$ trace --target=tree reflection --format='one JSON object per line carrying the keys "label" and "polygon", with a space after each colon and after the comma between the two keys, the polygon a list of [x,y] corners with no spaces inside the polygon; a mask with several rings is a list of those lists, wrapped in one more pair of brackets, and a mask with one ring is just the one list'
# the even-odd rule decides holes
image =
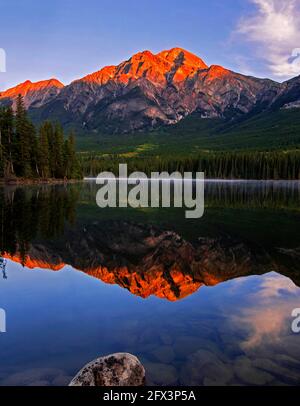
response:
{"label": "tree reflection", "polygon": [[75,222],[76,214],[76,203],[79,197],[81,185],[69,185],[68,188],[61,186],[21,187],[0,189],[0,220],[1,224],[0,241],[0,251],[2,256],[5,253],[13,256],[17,251],[24,263],[30,243],[36,239],[53,239],[63,233],[66,222],[72,224]]}

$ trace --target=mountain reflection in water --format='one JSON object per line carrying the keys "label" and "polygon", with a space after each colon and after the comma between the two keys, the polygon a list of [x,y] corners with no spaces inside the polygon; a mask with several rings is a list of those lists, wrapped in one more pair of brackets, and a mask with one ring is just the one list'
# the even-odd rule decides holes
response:
{"label": "mountain reflection in water", "polygon": [[146,368],[148,385],[298,385],[300,381],[300,355],[299,336],[291,332],[291,310],[300,306],[300,256],[299,209],[300,187],[298,182],[214,182],[206,184],[204,218],[196,220],[185,220],[182,209],[98,209],[95,200],[97,186],[92,182],[63,186],[45,186],[0,188],[0,211],[1,221],[0,242],[2,256],[7,258],[6,279],[0,279],[0,307],[7,309],[8,332],[0,336],[0,385],[66,385],[73,375],[88,361],[106,353],[129,351],[139,356]]}
{"label": "mountain reflection in water", "polygon": [[[80,203],[80,196],[90,193],[90,205],[95,194],[93,184],[64,187],[20,188],[6,191],[1,197],[1,211],[4,215],[2,223],[6,232],[2,236],[2,256],[20,263],[28,268],[43,268],[57,271],[67,265],[110,284],[116,284],[145,299],[152,295],[172,301],[181,299],[195,292],[202,286],[212,286],[228,280],[243,276],[264,274],[273,271],[286,275],[296,284],[300,284],[299,270],[300,248],[280,246],[266,248],[253,242],[223,232],[214,237],[203,235],[200,228],[197,237],[190,242],[177,232],[164,227],[147,223],[138,222],[134,218],[123,220],[114,218],[97,220],[97,208],[94,208],[96,215],[83,223],[79,218],[75,220],[76,205]],[[262,207],[286,204],[291,207],[299,195],[299,183],[292,182],[290,188],[282,187],[282,183],[265,183],[260,187],[255,183],[238,183],[228,184],[207,184],[207,205],[217,205],[223,195],[225,207],[238,207],[247,201],[249,205],[259,202]]]}

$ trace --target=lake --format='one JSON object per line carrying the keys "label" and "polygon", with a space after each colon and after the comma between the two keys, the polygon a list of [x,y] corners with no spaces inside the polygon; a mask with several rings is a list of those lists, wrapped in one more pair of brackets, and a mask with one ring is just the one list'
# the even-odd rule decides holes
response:
{"label": "lake", "polygon": [[205,213],[201,219],[185,219],[183,208],[164,209],[101,209],[95,204],[98,187],[93,180],[82,183],[66,185],[9,187],[0,189],[0,250],[7,263],[0,277],[0,306],[6,313],[6,333],[0,333],[0,385],[67,385],[77,371],[94,358],[115,352],[129,352],[138,356],[145,366],[148,385],[300,385],[300,335],[292,331],[292,310],[300,307],[300,182],[207,181],[205,185]]}

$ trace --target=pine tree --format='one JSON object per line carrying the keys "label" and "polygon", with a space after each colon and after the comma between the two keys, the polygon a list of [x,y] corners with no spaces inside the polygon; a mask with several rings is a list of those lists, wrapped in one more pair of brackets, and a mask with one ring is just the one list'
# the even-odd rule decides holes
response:
{"label": "pine tree", "polygon": [[80,177],[81,176],[81,172],[78,161],[76,156],[75,145],[75,137],[73,133],[72,132],[66,140],[65,139],[64,150],[64,161],[65,177],[69,179],[75,179]]}
{"label": "pine tree", "polygon": [[32,132],[32,128],[31,124],[28,119],[23,99],[21,95],[19,95],[16,103],[15,126],[16,141],[15,146],[14,157],[16,164],[16,171],[18,176],[29,178],[32,174],[31,162]]}
{"label": "pine tree", "polygon": [[40,128],[39,131],[37,147],[38,152],[37,155],[37,164],[38,168],[39,176],[43,178],[48,178],[50,175],[50,169],[49,152],[48,133],[44,123]]}
{"label": "pine tree", "polygon": [[75,138],[72,133],[65,141],[62,127],[57,123],[54,127],[51,122],[47,121],[41,125],[37,135],[35,127],[29,119],[26,112],[22,96],[17,97],[16,106],[16,112],[14,113],[11,107],[4,108],[0,109],[0,178],[7,177],[13,175],[26,178],[30,177],[55,178],[76,178],[80,177],[82,173],[76,153],[75,148]]}
{"label": "pine tree", "polygon": [[8,107],[0,110],[0,156],[1,176],[7,177],[14,174],[13,157],[14,130],[14,117],[12,107]]}
{"label": "pine tree", "polygon": [[48,149],[49,172],[49,176],[51,177],[55,177],[56,163],[55,153],[54,140],[54,131],[52,123],[49,121],[45,121],[42,126],[43,128],[43,132],[45,133],[45,137],[47,137]]}
{"label": "pine tree", "polygon": [[53,153],[55,157],[55,171],[54,176],[58,178],[63,178],[64,176],[64,136],[62,127],[57,123],[55,126],[54,130],[53,149]]}

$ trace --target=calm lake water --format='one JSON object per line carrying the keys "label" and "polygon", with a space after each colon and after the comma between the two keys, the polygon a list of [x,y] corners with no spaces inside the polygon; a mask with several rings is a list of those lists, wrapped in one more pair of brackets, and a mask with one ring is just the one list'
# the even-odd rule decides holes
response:
{"label": "calm lake water", "polygon": [[292,310],[300,307],[300,182],[218,182],[206,183],[204,217],[197,220],[186,220],[182,209],[98,209],[95,198],[98,187],[94,182],[64,186],[9,187],[0,189],[0,249],[7,260],[7,266],[0,279],[0,307],[6,311],[6,333],[0,333],[0,385],[66,385],[82,366],[97,357],[115,352],[129,352],[138,356],[146,368],[148,384],[163,385],[300,385],[300,335],[292,332]]}

